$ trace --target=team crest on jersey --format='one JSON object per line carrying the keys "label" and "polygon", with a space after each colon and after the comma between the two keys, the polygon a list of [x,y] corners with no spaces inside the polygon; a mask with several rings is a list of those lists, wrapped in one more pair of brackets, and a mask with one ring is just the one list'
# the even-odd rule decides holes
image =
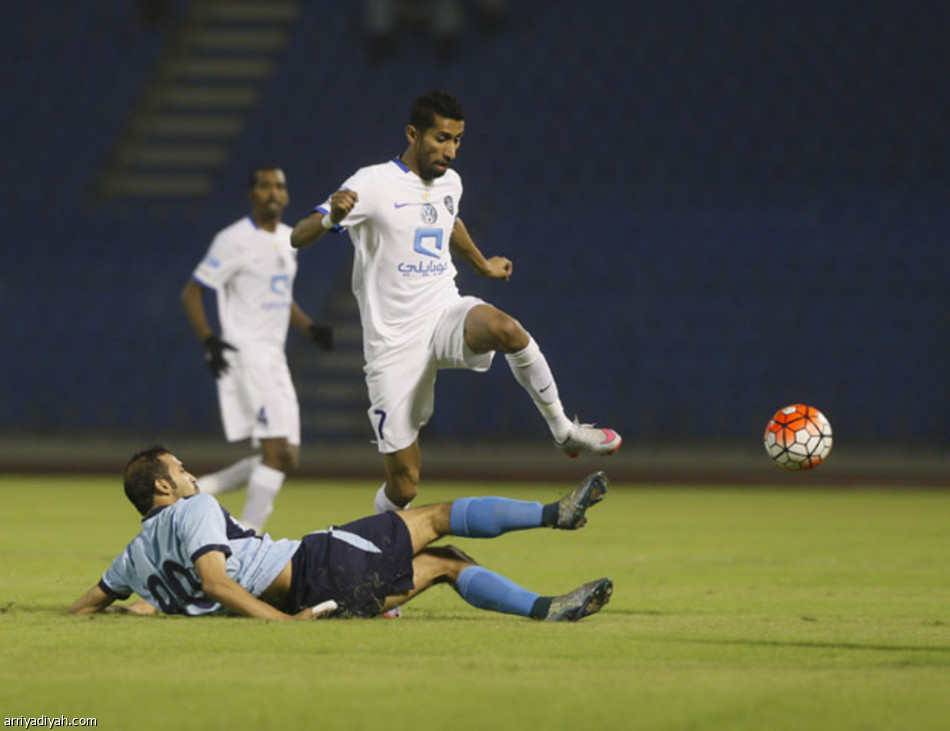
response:
{"label": "team crest on jersey", "polygon": [[454,210],[454,202],[452,196],[446,196],[444,199],[444,204],[450,215],[454,215],[455,211]]}
{"label": "team crest on jersey", "polygon": [[432,224],[437,220],[438,216],[437,209],[431,204],[427,203],[421,207],[421,217],[423,222],[427,224]]}

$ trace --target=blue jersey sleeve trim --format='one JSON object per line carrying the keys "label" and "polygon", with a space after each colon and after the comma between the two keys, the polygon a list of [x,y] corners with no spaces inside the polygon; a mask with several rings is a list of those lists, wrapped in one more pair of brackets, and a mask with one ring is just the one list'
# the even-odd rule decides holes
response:
{"label": "blue jersey sleeve trim", "polygon": [[225,519],[226,533],[228,540],[239,538],[261,538],[253,530],[242,527],[236,522],[224,506],[219,506]]}
{"label": "blue jersey sleeve trim", "polygon": [[217,545],[214,544],[210,545],[204,546],[196,551],[191,555],[190,559],[193,564],[202,556],[210,552],[215,551],[222,552],[226,558],[230,556],[232,552],[230,546],[226,545]]}
{"label": "blue jersey sleeve trim", "polygon": [[166,505],[161,505],[154,508],[147,513],[142,519],[143,523],[156,515],[170,506]]}
{"label": "blue jersey sleeve trim", "polygon": [[102,580],[99,580],[98,586],[103,592],[114,599],[118,599],[122,600],[127,599],[131,596],[131,593],[127,593],[123,594],[112,589]]}
{"label": "blue jersey sleeve trim", "polygon": [[[313,209],[313,212],[319,212],[325,216],[329,215],[329,211],[326,207],[321,204],[317,206]],[[339,232],[342,230],[342,226],[339,224],[335,224],[329,231],[335,232]]]}
{"label": "blue jersey sleeve trim", "polygon": [[209,290],[216,291],[215,287],[209,284],[200,278],[197,274],[193,273],[191,278],[200,285],[204,288]]}

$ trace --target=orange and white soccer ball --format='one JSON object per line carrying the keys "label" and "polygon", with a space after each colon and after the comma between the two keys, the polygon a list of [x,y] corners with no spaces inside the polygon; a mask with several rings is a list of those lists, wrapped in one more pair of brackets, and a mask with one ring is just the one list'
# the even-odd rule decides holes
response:
{"label": "orange and white soccer ball", "polygon": [[767,424],[764,436],[765,449],[772,460],[785,469],[794,471],[811,469],[822,463],[829,455],[833,442],[831,425],[827,418],[818,410],[813,407],[802,404],[793,404],[778,411]]}

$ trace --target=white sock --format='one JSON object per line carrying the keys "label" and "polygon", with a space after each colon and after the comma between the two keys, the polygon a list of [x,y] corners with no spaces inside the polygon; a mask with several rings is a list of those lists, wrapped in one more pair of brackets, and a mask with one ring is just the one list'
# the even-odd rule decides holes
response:
{"label": "white sock", "polygon": [[202,493],[214,495],[226,493],[242,487],[247,484],[254,467],[259,464],[261,459],[260,455],[254,455],[241,460],[214,473],[197,478]]}
{"label": "white sock", "polygon": [[397,512],[401,510],[409,508],[409,503],[401,507],[392,502],[385,493],[386,483],[384,483],[377,492],[374,501],[374,506],[375,514],[381,514],[387,512]]}
{"label": "white sock", "polygon": [[572,423],[566,416],[559,398],[558,388],[546,359],[535,340],[529,336],[529,344],[523,349],[505,356],[513,374],[518,382],[529,394],[540,412],[546,420],[550,430],[556,441],[561,442],[567,438]]}
{"label": "white sock", "polygon": [[285,479],[285,473],[263,464],[258,464],[252,471],[248,485],[248,492],[241,521],[246,526],[253,529],[260,534],[267,519],[272,512],[275,499]]}

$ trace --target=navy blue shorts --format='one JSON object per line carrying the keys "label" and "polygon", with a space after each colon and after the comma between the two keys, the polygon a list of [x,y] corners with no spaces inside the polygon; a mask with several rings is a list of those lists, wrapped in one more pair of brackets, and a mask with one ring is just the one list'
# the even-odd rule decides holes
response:
{"label": "navy blue shorts", "polygon": [[393,513],[385,513],[306,535],[292,559],[292,576],[288,612],[295,613],[330,599],[335,600],[340,607],[330,616],[372,617],[381,614],[385,597],[407,593],[414,588],[412,563],[413,555],[410,533],[403,520]]}

